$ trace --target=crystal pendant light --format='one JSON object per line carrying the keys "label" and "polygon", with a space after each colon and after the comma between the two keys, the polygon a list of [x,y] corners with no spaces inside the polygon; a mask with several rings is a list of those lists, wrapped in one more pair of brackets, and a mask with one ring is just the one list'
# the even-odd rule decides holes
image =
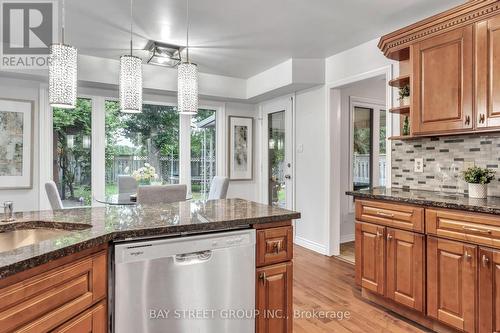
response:
{"label": "crystal pendant light", "polygon": [[130,27],[130,54],[121,56],[120,59],[120,87],[119,91],[121,112],[126,113],[138,113],[142,112],[142,59],[132,55],[133,39],[133,2],[131,0],[130,5],[130,14],[131,18]]}
{"label": "crystal pendant light", "polygon": [[65,4],[64,0],[62,2],[62,36],[61,43],[55,43],[50,46],[49,68],[49,103],[51,107],[54,107],[68,109],[75,108],[77,97],[77,49],[72,46],[64,44],[65,30]]}
{"label": "crystal pendant light", "polygon": [[189,55],[189,0],[187,0],[187,21],[186,48],[186,61],[182,62],[178,67],[178,110],[179,114],[194,115],[198,112],[198,69],[196,64],[190,62]]}

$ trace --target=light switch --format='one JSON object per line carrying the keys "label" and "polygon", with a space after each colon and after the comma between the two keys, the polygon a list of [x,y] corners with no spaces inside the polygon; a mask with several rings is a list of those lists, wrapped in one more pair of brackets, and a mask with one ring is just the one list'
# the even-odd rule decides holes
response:
{"label": "light switch", "polygon": [[423,158],[415,158],[414,171],[416,173],[423,173],[424,169]]}

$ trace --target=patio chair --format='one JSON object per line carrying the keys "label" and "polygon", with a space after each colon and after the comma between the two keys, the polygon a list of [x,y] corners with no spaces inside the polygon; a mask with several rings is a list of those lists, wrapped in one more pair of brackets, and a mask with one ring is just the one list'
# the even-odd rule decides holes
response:
{"label": "patio chair", "polygon": [[226,199],[229,183],[229,179],[226,177],[217,176],[212,179],[212,180],[208,197],[208,200]]}
{"label": "patio chair", "polygon": [[187,190],[187,185],[151,185],[147,186],[139,186],[137,189],[137,204],[153,204],[170,203],[184,201],[186,200]]}
{"label": "patio chair", "polygon": [[54,181],[50,181],[45,183],[45,188],[52,210],[58,210],[63,209],[63,205],[60,196],[56,183]]}
{"label": "patio chair", "polygon": [[132,176],[125,175],[122,175],[118,176],[118,193],[121,194],[135,194],[137,191],[138,185],[136,179]]}

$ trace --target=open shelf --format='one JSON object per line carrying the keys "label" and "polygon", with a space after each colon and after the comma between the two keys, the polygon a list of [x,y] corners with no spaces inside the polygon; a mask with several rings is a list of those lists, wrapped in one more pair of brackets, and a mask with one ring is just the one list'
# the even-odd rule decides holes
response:
{"label": "open shelf", "polygon": [[404,61],[409,59],[410,57],[410,49],[409,47],[405,47],[407,48],[400,49],[386,54],[387,57],[393,60],[400,61]]}
{"label": "open shelf", "polygon": [[391,140],[410,140],[415,138],[414,136],[408,135],[406,136],[392,136],[387,139]]}
{"label": "open shelf", "polygon": [[409,75],[405,75],[394,79],[388,82],[389,86],[395,87],[397,88],[401,88],[407,85],[409,85],[410,81],[410,77]]}
{"label": "open shelf", "polygon": [[390,114],[391,113],[400,114],[409,114],[410,110],[410,106],[398,106],[400,107],[396,107],[389,109]]}

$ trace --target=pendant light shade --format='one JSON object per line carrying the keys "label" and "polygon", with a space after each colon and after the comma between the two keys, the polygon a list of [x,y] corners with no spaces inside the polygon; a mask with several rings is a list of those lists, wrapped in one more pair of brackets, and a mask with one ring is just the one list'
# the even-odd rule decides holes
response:
{"label": "pendant light shade", "polygon": [[184,62],[178,65],[178,112],[181,114],[193,115],[197,113],[198,109],[198,69],[196,64],[191,63],[187,62]]}
{"label": "pendant light shade", "polygon": [[125,55],[120,58],[120,101],[121,111],[125,113],[138,113],[142,112],[142,60],[138,57],[130,55]]}
{"label": "pendant light shade", "polygon": [[77,97],[77,49],[71,46],[63,44],[51,44],[50,49],[49,76],[49,102],[52,107],[63,108],[67,109],[71,108],[75,108]]}

